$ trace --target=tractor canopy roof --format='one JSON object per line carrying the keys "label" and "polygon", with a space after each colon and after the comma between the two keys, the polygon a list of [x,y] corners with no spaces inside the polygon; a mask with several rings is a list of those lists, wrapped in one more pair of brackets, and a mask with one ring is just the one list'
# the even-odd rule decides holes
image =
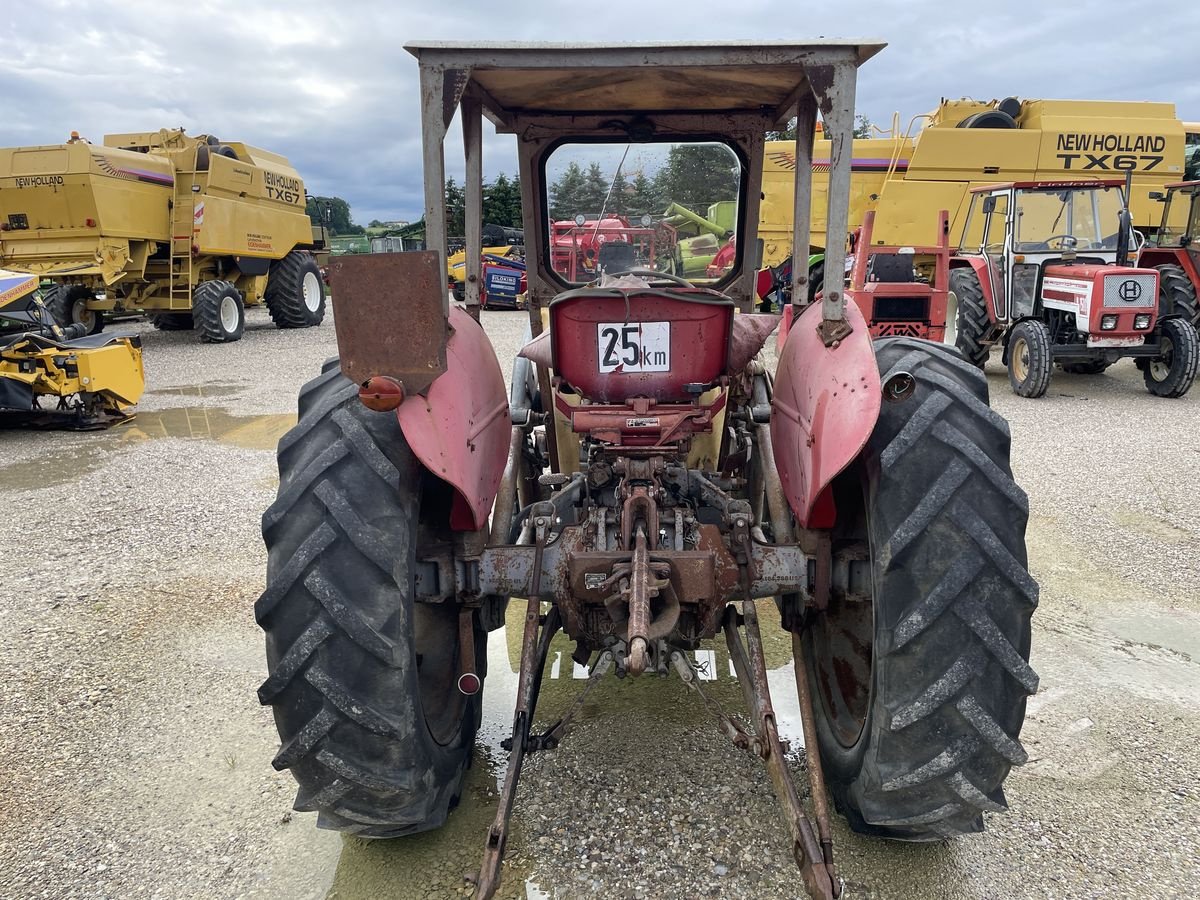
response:
{"label": "tractor canopy roof", "polygon": [[500,125],[508,124],[514,114],[585,114],[589,113],[774,111],[777,122],[787,120],[811,77],[810,69],[842,63],[858,66],[885,47],[883,41],[820,40],[802,43],[733,41],[674,44],[633,43],[618,45],[555,43],[510,44],[506,43],[416,42],[404,46],[422,63],[466,75],[478,89],[486,114]]}

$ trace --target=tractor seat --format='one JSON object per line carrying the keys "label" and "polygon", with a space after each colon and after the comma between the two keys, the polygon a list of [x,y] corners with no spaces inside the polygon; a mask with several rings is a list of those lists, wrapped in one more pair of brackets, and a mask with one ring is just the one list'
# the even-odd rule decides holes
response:
{"label": "tractor seat", "polygon": [[868,262],[866,278],[868,282],[897,283],[911,283],[915,281],[913,258],[911,254],[877,254],[872,255]]}

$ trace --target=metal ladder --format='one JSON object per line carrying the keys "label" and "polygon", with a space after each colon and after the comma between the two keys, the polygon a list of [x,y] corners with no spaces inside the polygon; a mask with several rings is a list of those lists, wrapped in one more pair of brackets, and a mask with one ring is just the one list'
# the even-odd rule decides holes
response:
{"label": "metal ladder", "polygon": [[172,210],[170,256],[170,276],[168,280],[168,295],[172,311],[180,312],[191,307],[194,276],[194,261],[192,246],[195,233],[195,214],[197,193],[191,189],[196,182],[196,157],[199,150],[193,150],[192,164],[189,171],[176,169],[174,203]]}

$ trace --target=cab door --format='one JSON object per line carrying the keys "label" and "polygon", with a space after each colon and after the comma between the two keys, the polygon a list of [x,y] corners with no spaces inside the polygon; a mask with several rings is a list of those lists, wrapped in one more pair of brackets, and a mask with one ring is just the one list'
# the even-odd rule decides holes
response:
{"label": "cab door", "polygon": [[1001,190],[984,197],[983,207],[985,221],[982,239],[982,252],[988,262],[987,269],[996,317],[998,321],[1005,321],[1009,318],[1008,299],[1011,293],[1011,281],[1012,275],[1008,249],[1011,245],[1012,221],[1010,214],[1012,203],[1011,190]]}

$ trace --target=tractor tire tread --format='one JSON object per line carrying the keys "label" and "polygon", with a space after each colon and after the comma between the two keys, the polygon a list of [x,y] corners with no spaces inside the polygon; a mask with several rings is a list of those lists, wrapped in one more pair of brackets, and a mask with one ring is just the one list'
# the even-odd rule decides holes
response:
{"label": "tractor tire tread", "polygon": [[1027,760],[1019,739],[1026,698],[1037,690],[1038,678],[1028,664],[1031,615],[1038,602],[1038,586],[1028,574],[1024,535],[1028,514],[1028,498],[1011,477],[1009,428],[987,406],[987,382],[983,373],[940,345],[911,338],[892,338],[875,342],[881,371],[904,367],[919,381],[914,413],[886,403],[867,450],[879,463],[879,491],[892,499],[874,520],[872,541],[883,561],[877,592],[888,629],[877,654],[872,740],[860,772],[850,784],[831,779],[835,799],[857,830],[910,841],[929,841],[982,830],[982,813],[1004,809],[1003,782],[1011,767]]}
{"label": "tractor tire tread", "polygon": [[1156,267],[1160,278],[1160,297],[1165,300],[1167,309],[1173,314],[1179,315],[1188,321],[1195,327],[1200,329],[1200,302],[1197,298],[1197,287],[1190,279],[1183,268],[1176,264],[1164,264]]}
{"label": "tractor tire tread", "polygon": [[990,346],[979,343],[992,327],[982,287],[974,271],[970,269],[958,268],[950,272],[949,289],[954,292],[958,302],[959,318],[957,325],[957,346],[967,360],[979,368],[984,368],[990,353]]}
{"label": "tractor tire tread", "polygon": [[[271,264],[264,299],[269,315],[276,326],[281,329],[310,327],[320,324],[324,317],[325,311],[324,285],[320,280],[319,268],[311,255],[305,251],[293,250],[280,259]],[[303,277],[309,269],[316,273],[322,293],[322,301],[316,313],[308,310],[303,301]]]}
{"label": "tractor tire tread", "polygon": [[299,785],[294,809],[319,812],[318,825],[369,838],[395,837],[441,826],[459,794],[478,722],[478,703],[471,707],[455,741],[444,747],[432,740],[421,711],[411,630],[413,598],[408,595],[408,562],[394,548],[410,546],[415,537],[419,464],[403,440],[396,417],[369,411],[357,401],[355,389],[332,364],[300,392],[300,421],[279,446],[280,493],[263,517],[263,533],[268,549],[268,586],[255,605],[255,617],[267,634],[269,676],[259,689],[259,701],[273,707],[282,742],[273,767],[291,770]]}
{"label": "tractor tire tread", "polygon": [[[1008,349],[1009,357],[1009,381],[1014,392],[1019,396],[1034,399],[1044,396],[1049,386],[1053,370],[1049,329],[1041,320],[1028,319],[1018,323],[1010,333]],[[1011,356],[1014,342],[1023,336],[1029,351],[1028,376],[1024,382],[1017,382]]]}
{"label": "tractor tire tread", "polygon": [[208,343],[230,343],[241,338],[244,327],[244,309],[243,314],[242,325],[232,337],[225,332],[221,319],[221,296],[231,290],[236,292],[236,288],[230,281],[214,280],[203,282],[194,289],[192,313],[195,329],[199,334],[202,341]]}
{"label": "tractor tire tread", "polygon": [[1170,371],[1164,380],[1157,382],[1153,376],[1153,365],[1151,361],[1143,370],[1144,383],[1150,393],[1163,398],[1174,399],[1184,396],[1192,387],[1200,367],[1200,338],[1194,325],[1182,317],[1165,319],[1160,326],[1165,336],[1170,338],[1173,346],[1173,357]]}

